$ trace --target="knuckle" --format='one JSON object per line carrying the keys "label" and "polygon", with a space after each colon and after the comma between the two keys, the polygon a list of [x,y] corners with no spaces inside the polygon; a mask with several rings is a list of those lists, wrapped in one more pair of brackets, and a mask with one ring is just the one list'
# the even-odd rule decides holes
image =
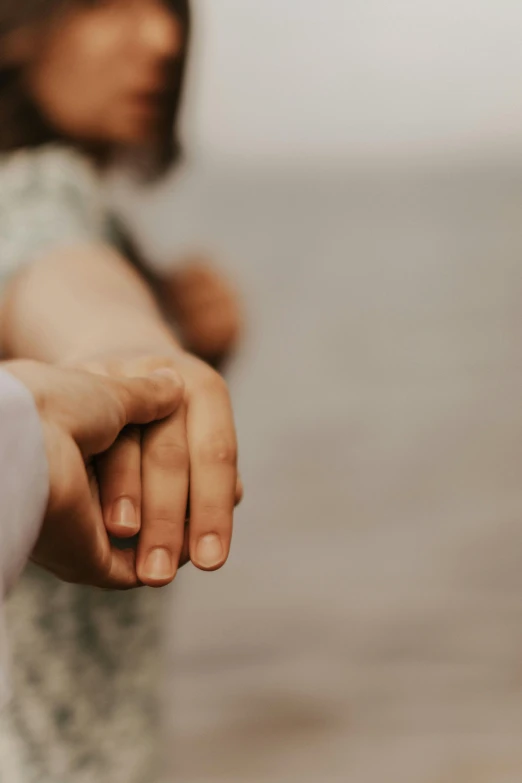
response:
{"label": "knuckle", "polygon": [[171,529],[179,527],[175,509],[164,503],[160,503],[150,510],[148,524],[143,528],[148,534],[161,532],[166,528]]}
{"label": "knuckle", "polygon": [[215,438],[203,444],[200,448],[200,458],[204,464],[217,464],[229,467],[236,467],[238,457],[236,444],[225,438]]}
{"label": "knuckle", "polygon": [[185,444],[170,440],[158,442],[148,449],[146,453],[146,457],[152,467],[164,470],[180,470],[188,468],[189,460],[188,448]]}
{"label": "knuckle", "polygon": [[132,373],[140,372],[149,373],[159,369],[165,368],[175,370],[176,368],[176,364],[172,356],[170,356],[159,354],[153,354],[151,355],[145,356],[138,359],[133,362]]}

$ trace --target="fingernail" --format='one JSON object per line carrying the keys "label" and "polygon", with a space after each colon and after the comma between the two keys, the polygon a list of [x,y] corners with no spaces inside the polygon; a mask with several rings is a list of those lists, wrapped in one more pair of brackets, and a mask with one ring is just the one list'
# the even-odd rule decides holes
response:
{"label": "fingernail", "polygon": [[147,557],[143,571],[143,575],[147,578],[153,580],[170,580],[173,576],[172,559],[169,551],[164,548],[156,548],[151,551]]}
{"label": "fingernail", "polygon": [[196,552],[196,557],[198,565],[209,569],[217,567],[222,563],[223,557],[223,548],[219,536],[213,533],[202,536],[198,542]]}
{"label": "fingernail", "polygon": [[119,527],[126,529],[136,530],[138,522],[135,506],[129,498],[121,498],[114,504],[113,511],[112,522]]}

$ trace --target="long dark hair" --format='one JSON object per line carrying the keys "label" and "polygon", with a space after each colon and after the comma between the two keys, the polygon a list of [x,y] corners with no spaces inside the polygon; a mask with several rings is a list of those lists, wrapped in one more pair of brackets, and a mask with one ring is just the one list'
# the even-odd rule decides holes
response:
{"label": "long dark hair", "polygon": [[[0,154],[22,148],[35,147],[54,142],[73,143],[71,139],[65,138],[46,121],[32,101],[24,84],[23,67],[2,56],[2,43],[9,36],[46,22],[82,0],[0,0]],[[147,157],[143,173],[150,177],[158,176],[180,157],[181,147],[179,132],[179,113],[184,84],[191,25],[190,0],[166,0],[169,8],[181,24],[183,32],[182,51],[173,63],[166,98],[166,109],[162,116],[159,141]],[[105,150],[101,155],[106,159],[111,157],[111,150]]]}

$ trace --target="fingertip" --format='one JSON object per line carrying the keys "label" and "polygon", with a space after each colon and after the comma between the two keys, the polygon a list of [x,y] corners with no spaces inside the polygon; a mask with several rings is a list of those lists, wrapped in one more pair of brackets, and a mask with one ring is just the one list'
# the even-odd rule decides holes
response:
{"label": "fingertip", "polygon": [[171,583],[174,579],[176,575],[178,566],[170,551],[164,547],[155,547],[148,552],[145,558],[140,558],[137,569],[138,578],[144,585],[152,587],[162,587]]}
{"label": "fingertip", "polygon": [[132,500],[128,497],[124,497],[118,499],[112,506],[108,514],[105,515],[105,525],[108,533],[118,538],[126,539],[136,536],[140,530],[140,522],[138,510]]}
{"label": "fingertip", "polygon": [[214,533],[207,533],[200,536],[197,540],[191,547],[191,559],[193,564],[199,569],[205,571],[214,571],[218,570],[224,566],[228,558],[229,548],[218,534]]}

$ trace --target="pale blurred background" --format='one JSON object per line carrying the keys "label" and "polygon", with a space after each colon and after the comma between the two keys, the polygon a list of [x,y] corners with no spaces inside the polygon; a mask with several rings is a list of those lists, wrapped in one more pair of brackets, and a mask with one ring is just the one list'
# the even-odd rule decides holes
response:
{"label": "pale blurred background", "polygon": [[198,45],[199,56],[190,107],[198,155],[243,163],[267,159],[305,163],[312,161],[373,163],[378,159],[452,155],[495,155],[503,158],[521,151],[522,107],[519,98],[522,81],[522,52],[519,33],[522,22],[522,8],[516,0],[440,0],[431,3],[426,0],[262,0],[200,0],[195,4],[201,24]]}
{"label": "pale blurred background", "polygon": [[[133,215],[142,237],[163,264],[178,248],[212,248],[243,289],[249,315],[248,338],[229,375],[237,411],[246,499],[238,517],[234,552],[227,569],[215,577],[186,571],[173,592],[170,703],[174,779],[186,783],[519,783],[522,779],[522,313],[522,4],[509,0],[196,0],[196,37],[186,112],[187,166],[150,196],[147,209]],[[134,213],[132,189],[119,185],[124,210]]]}

